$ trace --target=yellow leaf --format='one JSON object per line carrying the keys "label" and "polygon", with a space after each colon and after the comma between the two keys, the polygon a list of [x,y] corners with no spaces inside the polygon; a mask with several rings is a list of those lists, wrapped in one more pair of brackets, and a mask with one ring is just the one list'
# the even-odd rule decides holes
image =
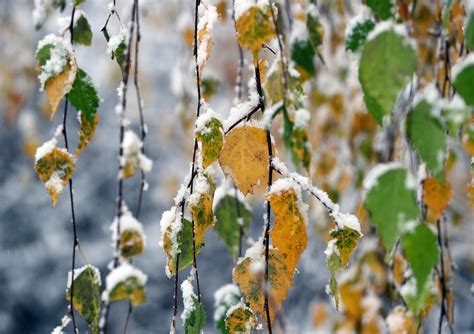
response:
{"label": "yellow leaf", "polygon": [[394,255],[392,271],[395,283],[400,287],[403,284],[404,280],[404,275],[407,269],[407,262],[403,256],[399,254]]}
{"label": "yellow leaf", "polygon": [[195,181],[195,187],[196,191],[189,197],[189,208],[194,222],[195,242],[196,248],[203,244],[205,239],[205,232],[214,225],[216,221],[213,213],[212,206],[215,189],[216,187],[212,179],[208,175],[199,174]]}
{"label": "yellow leaf", "polygon": [[[255,185],[266,186],[268,181],[269,161],[266,133],[264,129],[248,125],[244,125],[233,130],[225,136],[225,141],[219,157],[220,164],[225,174],[231,177],[234,182],[244,194],[253,193]],[[272,151],[274,152],[273,144]]]}
{"label": "yellow leaf", "polygon": [[142,254],[144,247],[144,242],[142,234],[139,231],[132,229],[128,230],[121,231],[120,238],[120,253],[122,257],[129,258]]}
{"label": "yellow leaf", "polygon": [[356,247],[361,236],[359,232],[348,227],[345,226],[341,229],[336,229],[330,232],[330,240],[335,240],[335,247],[337,247],[338,254],[341,260],[339,267],[340,270],[345,267],[349,261]]}
{"label": "yellow leaf", "polygon": [[451,198],[452,194],[452,189],[450,184],[446,180],[440,181],[435,178],[430,178],[424,179],[423,188],[423,194],[425,202],[429,209],[432,211],[436,218],[440,217],[447,206]]}
{"label": "yellow leaf", "polygon": [[357,280],[347,280],[341,283],[340,283],[338,287],[340,296],[341,304],[343,305],[344,311],[348,316],[352,318],[357,320],[361,319],[363,312],[362,303],[361,303],[364,296],[364,286]]}
{"label": "yellow leaf", "polygon": [[68,65],[66,67],[61,73],[54,77],[48,79],[45,84],[45,90],[49,101],[51,106],[51,114],[50,118],[53,119],[60,102],[64,97],[72,88],[76,75],[77,70],[77,66],[74,58],[70,55],[70,60]]}
{"label": "yellow leaf", "polygon": [[[252,310],[258,313],[266,320],[263,285],[264,283],[264,273],[255,269],[261,267],[264,263],[264,248],[261,241],[260,241],[247,251],[246,256],[238,261],[233,271],[233,281],[238,284],[244,296],[246,301],[250,306]],[[281,307],[282,302],[286,299],[287,293],[292,283],[292,276],[288,275],[288,270],[286,266],[284,256],[279,253],[277,249],[271,248],[269,252],[268,272],[269,272],[269,299],[270,318],[274,319],[275,314]],[[254,253],[259,252],[260,256],[252,255],[248,255],[250,252]],[[256,250],[255,247],[261,248]]]}
{"label": "yellow leaf", "polygon": [[199,19],[197,39],[198,41],[198,63],[200,72],[202,73],[204,66],[210,55],[213,43],[211,37],[213,26],[219,16],[216,7],[209,4],[200,4],[199,12],[203,11],[203,12]]}
{"label": "yellow leaf", "polygon": [[[302,254],[306,247],[307,243],[306,225],[305,218],[305,213],[301,211],[301,201],[300,194],[296,192],[294,188],[289,188],[284,191],[274,193],[270,192],[267,196],[267,199],[270,203],[272,209],[275,214],[274,228],[270,232],[270,236],[272,241],[272,245],[278,249],[279,253],[283,255],[287,266],[288,274],[292,277]],[[285,182],[285,179],[279,179],[275,185],[277,186],[279,182]]]}
{"label": "yellow leaf", "polygon": [[253,54],[257,53],[261,46],[269,42],[275,35],[272,19],[272,14],[270,6],[266,6],[262,9],[260,6],[254,5],[237,18],[236,25],[238,36],[238,41],[241,46],[250,49]]}
{"label": "yellow leaf", "polygon": [[75,153],[74,154],[76,158],[85,148],[93,138],[98,124],[98,115],[96,112],[94,115],[94,121],[93,125],[81,112],[80,116],[80,120],[81,126],[79,134],[79,143]]}
{"label": "yellow leaf", "polygon": [[408,312],[404,306],[396,306],[390,313],[387,318],[388,329],[390,334],[413,334],[417,333],[417,330],[415,320],[412,314]]}
{"label": "yellow leaf", "polygon": [[251,330],[256,328],[257,323],[257,319],[255,315],[251,309],[247,307],[244,303],[239,303],[228,310],[225,321],[225,325],[230,334],[237,333],[251,333]]}
{"label": "yellow leaf", "polygon": [[53,206],[55,205],[63,189],[71,177],[75,167],[75,159],[64,149],[60,149],[55,147],[35,162],[35,170],[38,176],[45,186],[51,198]]}

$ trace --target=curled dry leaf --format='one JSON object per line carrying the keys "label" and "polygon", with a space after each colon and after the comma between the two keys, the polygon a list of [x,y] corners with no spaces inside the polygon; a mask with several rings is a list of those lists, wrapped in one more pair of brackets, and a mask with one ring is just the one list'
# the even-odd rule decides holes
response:
{"label": "curled dry leaf", "polygon": [[424,200],[430,211],[432,212],[436,219],[440,217],[447,206],[451,198],[452,194],[452,190],[451,186],[447,180],[443,180],[441,181],[433,177],[431,177],[424,180],[423,187],[423,194]]}
{"label": "curled dry leaf", "polygon": [[69,59],[69,63],[63,71],[59,75],[50,78],[46,81],[45,86],[45,91],[51,106],[51,114],[50,118],[53,119],[54,117],[60,102],[71,89],[76,77],[77,67],[74,56],[70,54]]}
{"label": "curled dry leaf", "polygon": [[[233,130],[225,136],[225,142],[219,157],[220,164],[225,174],[231,177],[235,184],[237,185],[244,195],[254,192],[254,187],[260,185],[266,185],[268,181],[269,157],[265,129],[249,125],[244,125]],[[272,144],[273,153],[274,148]]]}

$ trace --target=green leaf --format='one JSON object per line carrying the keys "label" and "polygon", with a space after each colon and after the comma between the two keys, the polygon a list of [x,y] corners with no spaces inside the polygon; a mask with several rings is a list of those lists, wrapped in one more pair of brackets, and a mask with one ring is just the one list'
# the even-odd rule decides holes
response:
{"label": "green leaf", "polygon": [[391,17],[392,16],[391,12],[392,2],[391,0],[364,0],[364,3],[371,9],[374,14],[380,18],[380,19],[385,20]]}
{"label": "green leaf", "polygon": [[375,22],[369,19],[364,21],[358,22],[353,28],[348,35],[346,41],[346,50],[350,50],[353,52],[357,52],[360,48],[365,42],[368,35],[373,29],[375,26]]}
{"label": "green leaf", "polygon": [[412,146],[416,149],[419,154],[421,159],[426,163],[427,167],[434,176],[439,179],[443,177],[444,173],[444,159],[446,146],[447,142],[446,137],[445,130],[439,118],[435,114],[436,111],[432,111],[437,107],[429,103],[425,100],[421,100],[412,108],[407,116],[406,123],[406,132]]}
{"label": "green leaf", "polygon": [[432,281],[428,280],[419,290],[416,286],[416,280],[412,277],[402,286],[401,290],[401,294],[410,311],[414,313],[417,316],[419,316],[425,312],[425,310],[429,310],[430,305],[435,301],[436,297],[436,290],[433,289]]}
{"label": "green leaf", "polygon": [[73,31],[74,31],[73,38],[73,44],[81,44],[86,46],[90,46],[91,44],[93,34],[92,33],[91,27],[87,19],[84,15],[81,15],[78,19],[74,26]]}
{"label": "green leaf", "polygon": [[291,54],[291,58],[295,63],[300,73],[305,77],[315,77],[315,70],[314,66],[313,59],[315,55],[315,51],[311,43],[308,39],[297,39],[292,43]]}
{"label": "green leaf", "polygon": [[88,119],[91,124],[94,124],[94,120],[95,114],[99,105],[99,99],[96,92],[95,88],[92,83],[91,78],[82,69],[78,68],[77,74],[71,91],[67,94],[67,98],[75,108],[79,111]]}
{"label": "green leaf", "polygon": [[[193,261],[193,248],[192,243],[193,237],[192,222],[183,217],[182,224],[182,228],[177,237],[178,247],[178,251],[180,255],[179,260],[179,271],[186,269]],[[200,251],[200,245],[196,245],[196,256]]]}
{"label": "green leaf", "polygon": [[467,17],[466,18],[464,28],[464,41],[465,45],[469,50],[473,50],[474,48],[474,11],[471,11]]}
{"label": "green leaf", "polygon": [[249,224],[253,219],[252,213],[247,209],[246,205],[237,198],[227,194],[218,201],[215,207],[214,213],[217,219],[217,222],[214,228],[219,237],[223,240],[228,247],[233,259],[235,259],[238,253],[240,234],[239,214],[241,218],[242,227],[245,232],[248,228]]}
{"label": "green leaf", "polygon": [[116,49],[113,54],[123,74],[125,72],[126,62],[126,57],[127,45],[124,43],[126,42],[121,42]]}
{"label": "green leaf", "polygon": [[369,189],[364,204],[370,214],[372,223],[376,226],[377,232],[381,238],[388,252],[390,252],[399,237],[409,222],[418,219],[420,212],[417,203],[415,189],[411,185],[408,179],[408,171],[400,167],[389,169],[377,177],[374,185]]}
{"label": "green leaf", "polygon": [[201,128],[196,129],[196,138],[201,144],[202,149],[201,152],[203,159],[203,168],[206,168],[216,161],[219,157],[223,144],[224,138],[223,126],[219,119],[215,117],[207,118],[207,113],[200,116],[205,118],[205,122]]}
{"label": "green leaf", "polygon": [[73,4],[75,7],[81,5],[81,4],[86,2],[86,0],[73,0]]}
{"label": "green leaf", "polygon": [[380,33],[372,39],[367,41],[363,47],[359,65],[359,78],[364,94],[364,99],[369,112],[373,115],[379,124],[382,125],[384,116],[390,116],[400,93],[409,81],[415,71],[417,63],[417,58],[414,50],[405,37],[397,33],[392,29]]}
{"label": "green leaf", "polygon": [[443,112],[446,120],[446,124],[450,135],[453,136],[457,136],[459,129],[461,129],[463,125],[468,123],[471,113],[470,108],[466,106],[461,98],[457,94],[445,108]]}
{"label": "green leaf", "polygon": [[308,12],[306,26],[308,31],[309,39],[314,49],[318,48],[322,43],[323,41],[323,28],[317,17],[312,15]]}
{"label": "green leaf", "polygon": [[185,334],[201,334],[201,333],[206,321],[206,314],[204,306],[200,303],[196,297],[191,297],[193,298],[194,308],[186,319],[184,323]]}
{"label": "green leaf", "polygon": [[41,49],[37,51],[36,56],[36,57],[38,60],[40,66],[42,66],[50,59],[51,53],[51,49],[55,47],[54,46],[53,44],[45,44]]}
{"label": "green leaf", "polygon": [[[90,265],[86,265],[84,269],[75,270],[73,297],[73,305],[75,310],[83,317],[84,317],[91,328],[93,333],[98,333],[98,325],[100,316],[101,294],[101,284],[100,275],[98,269]],[[66,299],[70,300],[71,294],[69,286],[66,292]],[[81,272],[76,275],[75,273],[79,271]]]}
{"label": "green leaf", "polygon": [[[453,84],[456,89],[457,93],[463,98],[467,105],[474,107],[474,63],[472,60],[472,54],[470,54],[467,59],[461,60],[462,63],[458,65],[453,67],[452,73],[454,78]],[[458,73],[455,69],[458,66],[463,66]]]}
{"label": "green leaf", "polygon": [[414,230],[405,234],[402,238],[402,244],[407,258],[413,271],[414,276],[416,280],[416,291],[422,291],[433,268],[438,261],[439,255],[439,250],[436,236],[426,224],[418,224]]}

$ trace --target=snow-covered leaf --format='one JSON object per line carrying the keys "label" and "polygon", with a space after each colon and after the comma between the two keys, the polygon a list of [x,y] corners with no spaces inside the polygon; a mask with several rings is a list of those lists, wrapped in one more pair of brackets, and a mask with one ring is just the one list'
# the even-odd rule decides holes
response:
{"label": "snow-covered leaf", "polygon": [[215,117],[211,109],[208,109],[207,112],[200,116],[196,122],[196,139],[200,142],[203,161],[203,168],[206,168],[216,161],[217,161],[223,145],[223,140],[224,136],[222,122],[216,117]]}
{"label": "snow-covered leaf", "polygon": [[124,300],[128,300],[135,306],[142,304],[146,302],[145,289],[145,284],[147,280],[147,276],[140,270],[127,263],[122,263],[120,266],[112,270],[108,275],[106,279],[106,289],[103,294],[103,299],[109,300],[111,302]]}

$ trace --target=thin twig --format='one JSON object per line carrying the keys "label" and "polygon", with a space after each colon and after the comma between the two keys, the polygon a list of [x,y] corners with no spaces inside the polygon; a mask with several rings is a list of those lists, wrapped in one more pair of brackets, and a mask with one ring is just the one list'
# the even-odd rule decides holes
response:
{"label": "thin twig", "polygon": [[[75,211],[73,189],[73,182],[72,175],[68,182],[69,186],[70,207],[71,213],[71,219],[73,231],[73,247],[72,251],[71,272],[70,299],[69,297],[70,307],[70,311],[74,333],[77,333],[77,329],[74,312],[74,305],[73,301],[74,291],[74,276],[76,253],[76,248],[79,244],[77,234]],[[62,132],[64,140],[66,151],[69,151],[69,148],[67,132],[67,123],[68,101],[66,98],[64,106]],[[73,43],[73,30],[74,19],[76,7],[73,5],[69,27],[70,36],[70,40],[71,46]]]}

